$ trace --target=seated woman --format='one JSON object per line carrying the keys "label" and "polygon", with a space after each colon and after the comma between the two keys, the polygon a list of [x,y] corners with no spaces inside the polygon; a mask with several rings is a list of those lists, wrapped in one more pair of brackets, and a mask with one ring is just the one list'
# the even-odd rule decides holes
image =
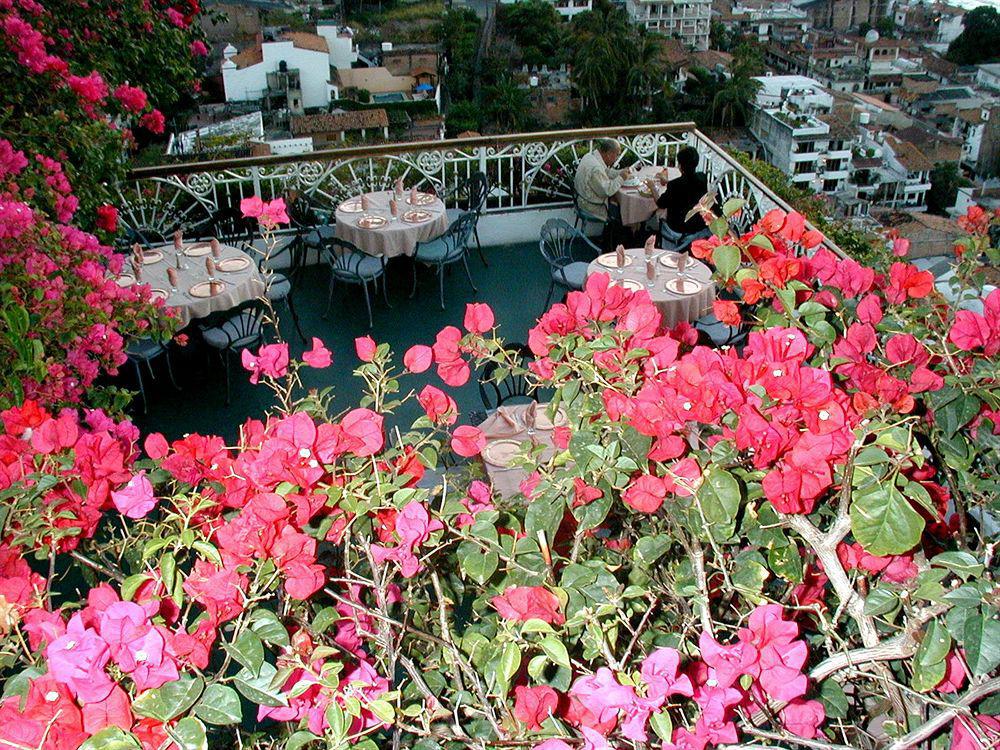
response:
{"label": "seated woman", "polygon": [[[660,221],[660,238],[676,245],[680,249],[685,249],[693,240],[708,236],[709,230],[701,215],[697,214],[688,219],[687,215],[709,191],[708,180],[705,173],[696,171],[700,156],[695,148],[687,146],[678,151],[677,162],[681,175],[668,183],[665,169],[658,177],[658,182],[665,187],[656,199],[656,205],[664,214]],[[656,195],[655,181],[651,180],[647,183],[652,193]]]}

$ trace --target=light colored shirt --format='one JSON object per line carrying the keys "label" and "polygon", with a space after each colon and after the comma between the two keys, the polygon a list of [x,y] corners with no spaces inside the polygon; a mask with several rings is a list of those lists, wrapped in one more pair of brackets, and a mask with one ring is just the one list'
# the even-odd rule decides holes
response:
{"label": "light colored shirt", "polygon": [[594,150],[584,156],[579,162],[574,182],[574,186],[581,209],[602,219],[607,221],[607,200],[622,188],[623,179],[621,175],[622,170],[614,169],[606,166],[599,151]]}

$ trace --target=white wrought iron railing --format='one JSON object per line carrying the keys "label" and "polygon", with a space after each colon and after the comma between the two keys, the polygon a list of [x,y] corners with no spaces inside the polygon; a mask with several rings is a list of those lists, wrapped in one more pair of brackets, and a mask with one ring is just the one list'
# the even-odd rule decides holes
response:
{"label": "white wrought iron railing", "polygon": [[155,229],[162,233],[207,225],[218,212],[236,207],[241,199],[255,194],[266,200],[294,191],[306,197],[313,208],[330,215],[341,201],[360,192],[388,189],[401,177],[408,187],[432,188],[456,207],[460,198],[454,189],[476,172],[485,172],[490,187],[486,213],[559,208],[573,205],[573,179],[579,159],[594,148],[598,139],[613,138],[622,145],[621,163],[671,164],[679,149],[688,144],[698,149],[702,168],[723,199],[740,195],[746,202],[744,219],[747,224],[772,208],[791,208],[690,122],[610,128],[567,130],[330,149],[298,155],[256,157],[162,165],[135,169],[119,188],[123,223],[135,229]]}

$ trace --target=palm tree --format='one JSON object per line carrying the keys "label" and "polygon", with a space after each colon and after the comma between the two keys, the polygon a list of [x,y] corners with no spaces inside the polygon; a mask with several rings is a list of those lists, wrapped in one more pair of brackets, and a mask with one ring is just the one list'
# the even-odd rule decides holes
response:
{"label": "palm tree", "polygon": [[662,89],[666,72],[666,68],[662,58],[662,42],[658,37],[643,33],[638,40],[634,50],[635,56],[629,68],[627,76],[628,88],[631,93],[644,99],[646,108],[651,110],[654,91]]}
{"label": "palm tree", "polygon": [[722,127],[746,123],[751,103],[755,98],[761,83],[753,78],[735,75],[723,83],[713,97],[710,108],[712,122]]}

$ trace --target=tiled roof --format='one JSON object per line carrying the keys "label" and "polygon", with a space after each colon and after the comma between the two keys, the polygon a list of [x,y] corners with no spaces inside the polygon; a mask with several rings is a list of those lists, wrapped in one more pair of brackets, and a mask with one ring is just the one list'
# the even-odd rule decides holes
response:
{"label": "tiled roof", "polygon": [[[328,47],[325,38],[318,35],[302,32],[284,32],[277,41],[291,41],[294,47],[317,52],[328,53]],[[245,68],[263,62],[263,50],[261,42],[256,44],[241,51],[231,58],[238,68]]]}
{"label": "tiled roof", "polygon": [[909,171],[914,172],[931,170],[934,166],[933,162],[929,159],[912,143],[887,135],[886,138],[887,143],[892,149],[898,161]]}
{"label": "tiled roof", "polygon": [[337,113],[299,116],[291,117],[291,131],[294,136],[303,136],[316,134],[388,127],[388,117],[385,109],[378,108]]}
{"label": "tiled roof", "polygon": [[229,59],[239,68],[245,68],[263,62],[263,52],[260,44],[255,44],[257,45],[244,49]]}

